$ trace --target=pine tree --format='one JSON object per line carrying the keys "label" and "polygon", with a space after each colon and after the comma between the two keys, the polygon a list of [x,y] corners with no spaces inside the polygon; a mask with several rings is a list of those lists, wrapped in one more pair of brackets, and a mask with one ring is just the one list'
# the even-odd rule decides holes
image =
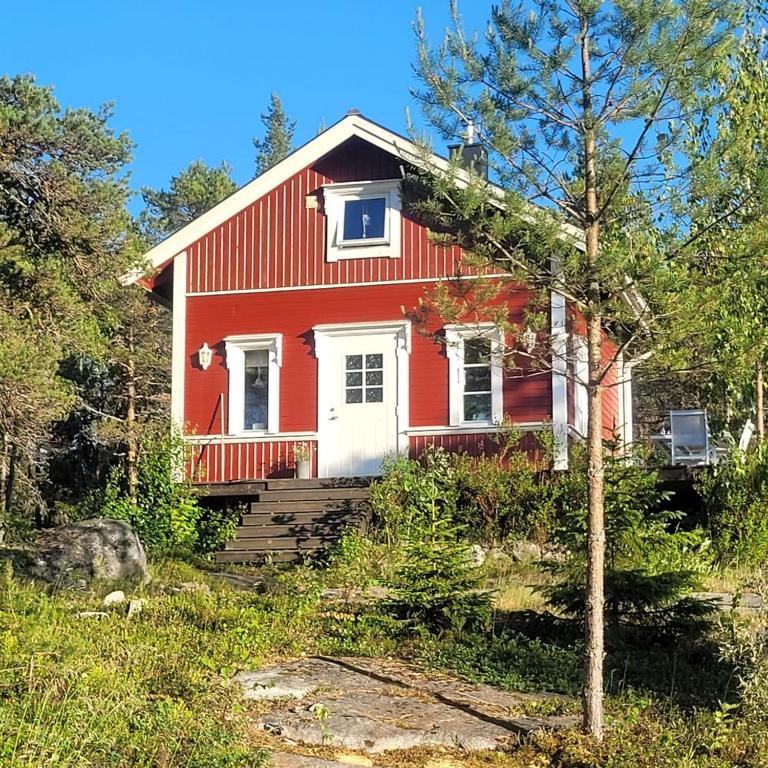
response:
{"label": "pine tree", "polygon": [[267,112],[261,115],[261,120],[266,129],[263,141],[255,137],[253,142],[257,151],[256,164],[256,176],[260,175],[289,155],[293,148],[292,144],[296,122],[288,119],[279,96],[273,92]]}
{"label": "pine tree", "polygon": [[142,192],[146,208],[139,217],[139,221],[143,236],[151,243],[156,243],[168,236],[210,209],[236,190],[236,185],[231,176],[231,168],[224,162],[214,167],[208,167],[203,161],[192,161],[189,166],[171,179],[168,190],[153,190],[146,187]]}
{"label": "pine tree", "polygon": [[[583,700],[585,732],[603,739],[604,575],[605,547],[602,402],[611,355],[604,339],[607,326],[620,329],[617,350],[630,357],[647,350],[650,327],[666,314],[677,273],[665,260],[668,242],[680,243],[679,230],[691,222],[676,215],[686,200],[688,177],[674,165],[684,126],[707,121],[713,102],[701,98],[735,44],[734,31],[742,16],[738,2],[670,0],[650,5],[639,0],[621,4],[551,0],[518,5],[506,0],[493,8],[485,35],[466,35],[455,1],[451,3],[452,24],[439,48],[429,45],[421,17],[416,25],[419,42],[418,74],[424,87],[416,93],[427,117],[446,139],[456,139],[469,123],[488,154],[494,176],[506,191],[503,207],[480,179],[458,188],[450,176],[429,178],[434,206],[426,211],[479,261],[507,271],[515,281],[557,292],[583,313],[587,328],[588,372],[588,525],[585,602],[586,651]],[[583,231],[583,244],[567,248],[554,237],[554,214]],[[699,233],[693,232],[680,253],[686,254]],[[648,221],[669,226],[662,235]],[[529,207],[528,199],[545,207],[540,212]]]}

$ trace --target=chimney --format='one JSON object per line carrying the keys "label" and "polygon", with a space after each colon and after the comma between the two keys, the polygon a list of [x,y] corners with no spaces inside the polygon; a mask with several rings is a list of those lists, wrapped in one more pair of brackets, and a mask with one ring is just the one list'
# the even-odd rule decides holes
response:
{"label": "chimney", "polygon": [[467,125],[464,143],[458,144],[448,145],[449,155],[452,160],[459,156],[460,158],[460,166],[465,169],[472,171],[482,178],[488,179],[488,167],[487,154],[482,144],[477,142],[475,134],[474,124],[470,121]]}

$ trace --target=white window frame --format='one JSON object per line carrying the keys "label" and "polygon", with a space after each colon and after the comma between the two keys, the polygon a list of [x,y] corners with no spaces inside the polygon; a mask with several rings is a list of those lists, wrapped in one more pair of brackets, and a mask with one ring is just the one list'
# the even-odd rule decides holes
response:
{"label": "white window frame", "polygon": [[[500,329],[492,323],[484,323],[471,326],[457,325],[446,325],[444,328],[446,344],[446,352],[449,364],[449,426],[476,426],[483,425],[492,426],[500,424],[503,420],[503,367],[502,363],[503,347],[503,335]],[[464,420],[465,375],[464,370],[464,349],[465,339],[488,338],[491,342],[491,419],[487,421]]]}
{"label": "white window frame", "polygon": [[[388,180],[331,184],[323,186],[324,209],[326,216],[326,257],[328,262],[359,258],[399,258],[401,250],[401,211],[400,182],[397,178]],[[385,222],[385,236],[381,238],[343,241],[345,202],[377,198],[384,198],[386,203]]]}
{"label": "white window frame", "polygon": [[588,429],[588,392],[587,388],[589,372],[588,367],[588,351],[586,338],[574,335],[572,341],[574,396],[574,429],[580,436],[586,437]]}
{"label": "white window frame", "polygon": [[[279,433],[280,379],[280,370],[282,363],[282,334],[257,334],[251,335],[228,336],[224,340],[227,366],[229,374],[228,409],[228,434],[242,436]],[[269,353],[268,396],[267,426],[263,429],[257,430],[244,428],[245,352],[265,350]]]}

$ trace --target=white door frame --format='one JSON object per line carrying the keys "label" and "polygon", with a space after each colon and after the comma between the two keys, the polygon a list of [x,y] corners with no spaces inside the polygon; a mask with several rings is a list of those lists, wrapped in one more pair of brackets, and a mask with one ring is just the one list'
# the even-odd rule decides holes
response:
{"label": "white door frame", "polygon": [[409,441],[407,432],[409,425],[409,355],[411,351],[411,322],[407,320],[398,320],[339,324],[321,324],[313,327],[315,346],[315,355],[318,361],[317,415],[318,465],[318,477],[326,477],[328,462],[325,457],[331,457],[333,450],[333,442],[328,415],[331,406],[333,373],[330,360],[330,343],[333,338],[344,338],[391,333],[395,335],[396,349],[397,379],[396,405],[395,410],[398,452],[404,454],[408,453]]}

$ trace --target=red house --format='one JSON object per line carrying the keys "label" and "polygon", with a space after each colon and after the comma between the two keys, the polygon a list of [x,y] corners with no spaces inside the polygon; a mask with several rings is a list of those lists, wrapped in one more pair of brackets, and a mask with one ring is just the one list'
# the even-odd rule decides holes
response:
{"label": "red house", "polygon": [[[173,314],[172,415],[194,449],[186,470],[197,483],[216,484],[292,476],[298,453],[307,452],[315,478],[376,475],[385,456],[397,453],[419,454],[429,443],[477,454],[490,449],[490,438],[505,417],[525,431],[552,429],[559,441],[557,467],[567,466],[566,440],[585,432],[586,397],[578,380],[586,370],[586,347],[570,321],[564,298],[554,292],[550,300],[550,340],[555,347],[551,366],[524,376],[507,377],[497,357],[502,340],[492,324],[443,327],[444,344],[416,332],[405,314],[441,280],[462,270],[461,249],[439,245],[401,202],[403,168],[423,162],[414,144],[360,115],[351,113],[199,218],[160,243],[147,254],[152,276],[132,276],[171,303]],[[621,442],[631,442],[631,383],[620,357],[605,395],[605,428]],[[521,321],[530,295],[523,289],[507,289],[503,296],[511,321]],[[433,164],[446,168],[447,161],[434,155]]]}

